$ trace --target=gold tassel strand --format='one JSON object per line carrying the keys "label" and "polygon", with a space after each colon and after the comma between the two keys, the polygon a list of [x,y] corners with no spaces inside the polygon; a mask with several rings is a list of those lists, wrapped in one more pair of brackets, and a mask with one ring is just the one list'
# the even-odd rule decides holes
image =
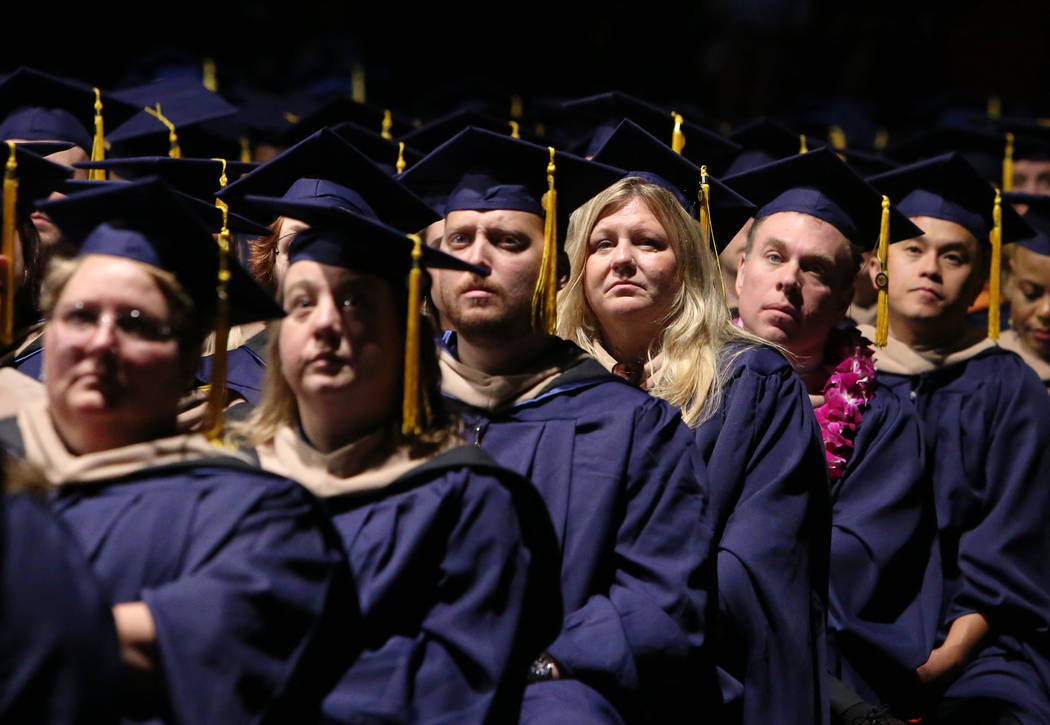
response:
{"label": "gold tassel strand", "polygon": [[888,256],[890,217],[890,202],[888,197],[883,194],[880,228],[877,251],[877,259],[880,265],[880,271],[876,277],[877,299],[877,309],[875,345],[881,347],[887,344],[888,336]]}
{"label": "gold tassel strand", "polygon": [[360,103],[366,103],[366,78],[364,65],[357,63],[352,67],[351,78],[351,96],[353,101]]}
{"label": "gold tassel strand", "polygon": [[420,435],[423,431],[419,418],[419,359],[420,351],[419,347],[422,271],[421,265],[422,251],[422,241],[419,235],[409,233],[408,237],[413,241],[411,270],[409,275],[404,367],[402,425],[402,435]]}
{"label": "gold tassel strand", "polygon": [[181,158],[181,150],[174,124],[162,114],[161,105],[159,102],[155,104],[155,108],[146,107],[144,111],[155,117],[169,129],[169,158]]}
{"label": "gold tassel strand", "polygon": [[18,190],[17,162],[14,142],[8,140],[8,156],[5,168],[3,186],[3,198],[2,243],[0,247],[5,263],[3,272],[2,319],[2,329],[0,329],[0,342],[9,346],[13,341],[14,309],[14,268],[16,221],[16,210]]}
{"label": "gold tassel strand", "polygon": [[[101,99],[100,89],[96,87],[93,90],[95,96],[94,107],[94,134],[91,152],[91,161],[100,161],[105,159],[105,149],[103,115],[102,116],[103,105]],[[106,169],[90,169],[88,175],[88,180],[106,180]]]}
{"label": "gold tassel strand", "polygon": [[990,233],[990,239],[992,248],[989,281],[988,330],[986,335],[993,340],[998,340],[1000,333],[1000,288],[1002,229],[1002,201],[1000,189],[996,189],[993,211],[993,228]]}
{"label": "gold tassel strand", "polygon": [[393,139],[392,131],[393,123],[392,115],[391,111],[388,109],[383,111],[383,116],[381,124],[381,136],[386,139],[391,140]]}
{"label": "gold tassel strand", "polygon": [[706,165],[702,165],[700,187],[698,195],[699,209],[699,219],[703,234],[707,238],[714,256],[724,300],[728,306],[728,298],[725,286],[725,280],[722,274],[719,255],[713,232],[710,204],[710,187]]}
{"label": "gold tassel strand", "polygon": [[547,168],[548,191],[543,195],[542,202],[545,214],[544,233],[544,244],[540,270],[532,302],[532,321],[534,329],[551,335],[555,333],[557,321],[556,303],[557,285],[557,195],[555,187],[555,148],[548,147],[550,158]]}
{"label": "gold tassel strand", "polygon": [[674,122],[671,147],[676,153],[681,154],[686,144],[686,138],[682,128],[684,120],[682,115],[672,110],[671,114],[673,118]]}
{"label": "gold tassel strand", "polygon": [[510,125],[511,131],[510,136],[515,139],[520,139],[520,130],[519,123],[514,120],[507,121]]}
{"label": "gold tassel strand", "polygon": [[808,152],[807,142],[805,134],[800,134],[799,137],[800,144],[799,147],[799,154],[803,154]]}
{"label": "gold tassel strand", "polygon": [[1013,178],[1014,174],[1013,170],[1014,162],[1014,134],[1008,131],[1005,135],[1005,143],[1004,156],[1002,164],[1002,191],[1008,192],[1013,190]]}
{"label": "gold tassel strand", "polygon": [[[213,357],[208,401],[204,419],[203,431],[208,440],[214,443],[220,442],[223,436],[224,424],[223,412],[227,402],[227,348],[230,326],[230,311],[228,295],[228,285],[231,275],[229,267],[230,243],[231,235],[228,225],[228,205],[220,199],[216,199],[215,205],[222,211],[222,226],[218,236],[219,258],[219,268],[217,280],[217,299],[215,333],[215,349]],[[226,163],[225,159],[214,159],[221,162],[220,188],[227,186]]]}
{"label": "gold tassel strand", "polygon": [[407,163],[404,157],[404,153],[405,143],[398,141],[398,153],[395,167],[398,174],[402,174],[407,166]]}

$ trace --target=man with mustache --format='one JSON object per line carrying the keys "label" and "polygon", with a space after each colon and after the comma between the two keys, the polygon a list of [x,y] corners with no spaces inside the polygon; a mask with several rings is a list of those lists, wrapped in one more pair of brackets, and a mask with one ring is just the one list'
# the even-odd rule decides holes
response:
{"label": "man with mustache", "polygon": [[581,202],[620,177],[622,172],[550,149],[477,129],[467,129],[431,153],[401,177],[411,189],[444,183],[447,193],[443,250],[489,270],[489,276],[436,273],[432,297],[450,328],[441,357],[442,387],[464,420],[464,437],[485,448],[498,462],[532,479],[548,506],[562,549],[563,628],[553,642],[538,642],[522,712],[521,722],[570,723],[683,722],[718,705],[712,666],[705,655],[705,616],[713,598],[712,532],[705,518],[705,471],[697,470],[692,440],[676,409],[621,381],[574,345],[553,336],[552,310],[557,287],[567,279],[567,261],[561,246],[565,219]]}
{"label": "man with mustache", "polygon": [[[934,649],[916,672],[939,723],[1044,723],[1050,721],[1050,663],[1045,642],[1050,623],[1050,573],[1048,569],[1050,494],[1045,473],[1050,469],[1050,400],[1036,375],[1020,358],[966,325],[966,311],[994,267],[998,237],[1004,244],[1033,235],[1030,229],[989,184],[959,154],[947,154],[869,178],[878,190],[891,197],[922,233],[888,247],[889,342],[875,358],[881,379],[918,412],[933,468],[933,487],[940,545],[939,600],[939,622]],[[988,335],[995,336],[998,317],[993,294]],[[881,270],[871,266],[873,281]]]}

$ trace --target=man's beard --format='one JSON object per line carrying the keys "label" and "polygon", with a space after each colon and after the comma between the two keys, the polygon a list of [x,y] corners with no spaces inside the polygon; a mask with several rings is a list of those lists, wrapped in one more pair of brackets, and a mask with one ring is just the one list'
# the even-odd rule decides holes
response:
{"label": "man's beard", "polygon": [[485,304],[474,304],[457,292],[452,297],[452,302],[442,299],[438,304],[441,314],[448,325],[461,337],[469,341],[480,344],[495,344],[533,334],[531,322],[531,300],[516,300],[508,302],[507,297],[499,296],[485,300]]}

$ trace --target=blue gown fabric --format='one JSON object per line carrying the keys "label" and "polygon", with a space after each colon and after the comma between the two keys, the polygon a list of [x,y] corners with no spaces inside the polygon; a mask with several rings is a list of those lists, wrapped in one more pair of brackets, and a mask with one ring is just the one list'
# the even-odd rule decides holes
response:
{"label": "blue gown fabric", "polygon": [[829,719],[823,683],[825,668],[825,629],[830,519],[828,483],[820,431],[803,384],[782,355],[764,347],[742,351],[733,362],[718,412],[695,428],[695,441],[710,478],[711,514],[718,542],[717,566],[719,597],[717,632],[718,660],[726,722],[822,723]]}
{"label": "blue gown fabric", "polygon": [[941,644],[951,623],[965,613],[980,612],[988,619],[995,637],[944,693],[947,698],[989,697],[1006,703],[1021,723],[1050,723],[1050,556],[1050,485],[1050,399],[1034,372],[1015,354],[993,346],[961,362],[914,375],[879,373],[879,377],[900,399],[913,405],[922,423],[929,457],[934,462],[933,481],[940,550],[939,627],[936,644]]}
{"label": "blue gown fabric", "polygon": [[545,502],[560,543],[564,616],[559,635],[544,648],[558,662],[566,679],[532,684],[526,690],[521,721],[538,723],[683,722],[711,709],[718,696],[705,642],[705,621],[713,604],[714,559],[712,533],[705,517],[706,476],[695,455],[692,438],[676,409],[609,374],[591,358],[569,367],[533,398],[494,410],[484,410],[450,399],[477,443],[501,464],[532,480]]}
{"label": "blue gown fabric", "polygon": [[[154,618],[164,693],[134,692],[124,702],[124,722],[226,723],[316,721],[321,702],[359,648],[360,621],[348,568],[337,537],[316,501],[299,485],[224,456],[210,460],[148,468],[129,476],[97,482],[65,484],[54,489],[50,508],[70,527],[112,604],[144,600]],[[6,419],[0,433],[5,447],[16,456],[22,453],[14,419]]]}
{"label": "blue gown fabric", "polygon": [[936,530],[932,489],[919,422],[915,412],[880,383],[865,409],[855,435],[853,451],[841,477],[831,488],[832,511],[831,560],[829,588],[829,669],[868,702],[889,704],[901,712],[912,712],[916,704],[918,679],[914,671],[927,660],[934,646],[939,614],[936,602],[931,603],[929,593],[939,590],[939,557],[935,552]]}
{"label": "blue gown fabric", "polygon": [[46,723],[58,725],[117,723],[118,646],[110,606],[70,531],[46,508],[46,504],[25,493],[5,496],[0,501],[0,723]]}
{"label": "blue gown fabric", "polygon": [[[227,352],[227,387],[231,394],[235,393],[241,396],[253,407],[258,405],[261,397],[266,368],[265,356],[269,338],[268,330],[265,329],[250,338],[242,345]],[[195,378],[206,384],[210,379],[214,355],[206,355],[201,357]]]}
{"label": "blue gown fabric", "polygon": [[342,537],[359,594],[364,635],[363,651],[324,703],[325,721],[343,723],[513,723],[520,708],[528,665],[558,632],[561,619],[557,541],[543,502],[527,480],[497,465],[478,448],[463,446],[440,454],[379,490],[339,495],[324,500]]}

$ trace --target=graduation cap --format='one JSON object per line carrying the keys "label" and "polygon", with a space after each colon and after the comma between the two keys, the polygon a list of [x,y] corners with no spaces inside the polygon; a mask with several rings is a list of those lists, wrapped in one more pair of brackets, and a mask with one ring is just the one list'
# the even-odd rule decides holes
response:
{"label": "graduation cap", "polygon": [[536,214],[545,220],[544,247],[542,262],[533,301],[533,321],[536,328],[553,334],[556,324],[555,302],[557,253],[563,244],[569,214],[593,195],[623,177],[622,170],[586,160],[570,154],[473,127],[464,130],[429,154],[400,177],[409,188],[426,188],[433,194],[443,187],[446,198],[443,215],[459,210],[515,210]]}
{"label": "graduation cap", "polygon": [[408,132],[398,138],[407,144],[425,153],[429,153],[467,127],[481,128],[497,133],[523,139],[535,143],[539,143],[539,138],[520,127],[519,121],[509,117],[503,118],[468,107],[454,111]]}
{"label": "graduation cap", "polygon": [[739,145],[742,149],[730,165],[724,176],[733,176],[784,158],[808,151],[809,146],[805,135],[792,131],[777,121],[766,117],[761,117],[738,127],[730,132],[727,137]]}
{"label": "graduation cap", "polygon": [[888,309],[886,264],[888,244],[918,236],[923,233],[899,211],[891,206],[890,201],[847,166],[835,153],[826,147],[778,161],[725,180],[727,184],[760,205],[754,219],[759,220],[776,213],[785,211],[805,213],[827,222],[840,231],[854,249],[869,250],[877,243],[877,257],[883,266],[878,282],[878,318],[875,343],[881,346],[886,344],[888,332]]}
{"label": "graduation cap", "polygon": [[957,223],[967,230],[982,244],[991,245],[991,256],[989,283],[989,337],[997,340],[999,331],[999,279],[1001,245],[1032,236],[1032,230],[1010,205],[1001,203],[1001,193],[983,178],[977,170],[959,153],[951,153],[925,160],[868,178],[870,183],[882,192],[897,200],[897,208],[908,217],[926,216]]}
{"label": "graduation cap", "polygon": [[941,126],[912,136],[905,140],[891,145],[886,149],[886,155],[892,159],[908,164],[921,160],[934,158],[952,152],[959,152],[985,180],[992,183],[1003,184],[1002,188],[1007,189],[1012,185],[1012,175],[1013,143],[1006,133],[979,128],[958,126]]}
{"label": "graduation cap", "polygon": [[217,196],[237,209],[251,208],[251,204],[245,204],[245,196],[281,196],[288,200],[319,199],[333,205],[343,206],[399,229],[414,231],[421,230],[438,219],[434,211],[397,180],[391,177],[366,156],[328,129],[322,129],[223,189]]}
{"label": "graduation cap", "polygon": [[182,156],[184,146],[190,156],[220,156],[226,158],[239,158],[240,150],[238,145],[206,126],[207,122],[233,115],[237,109],[216,93],[209,91],[202,84],[180,80],[160,81],[114,93],[119,98],[139,106],[140,112],[107,135],[113,155],[131,157],[158,155],[164,153],[176,158]]}
{"label": "graduation cap", "polygon": [[353,122],[348,121],[329,127],[331,131],[370,159],[383,170],[392,176],[403,171],[423,157],[423,153],[404,142],[385,138],[380,134]]}
{"label": "graduation cap", "polygon": [[3,267],[3,282],[0,293],[0,341],[5,345],[11,344],[13,335],[15,283],[14,276],[15,239],[18,220],[28,217],[34,201],[45,198],[72,173],[68,167],[48,161],[26,149],[27,144],[8,142],[0,144],[0,157],[4,163],[4,175],[0,225],[0,253],[7,262]]}
{"label": "graduation cap", "polygon": [[[1013,134],[1013,158],[1021,160],[1046,161],[1050,159],[1050,120],[1044,119],[1022,118],[1013,117],[997,119],[993,124],[1003,133]],[[1003,186],[1004,190],[1010,190]]]}
{"label": "graduation cap", "polygon": [[292,201],[271,197],[255,198],[256,203],[267,205],[278,215],[299,219],[309,224],[309,228],[298,232],[289,247],[289,265],[305,260],[362,271],[402,284],[408,279],[408,295],[403,393],[402,432],[407,435],[419,435],[430,425],[419,420],[421,411],[425,416],[429,410],[419,386],[419,335],[423,267],[452,269],[471,272],[482,277],[488,274],[488,269],[475,266],[424,244],[418,235],[402,233],[376,220],[345,208],[323,203],[316,200]]}
{"label": "graduation cap", "polygon": [[158,178],[150,177],[138,181],[104,184],[102,188],[83,192],[39,205],[78,247],[78,255],[103,254],[127,258],[170,272],[201,309],[201,323],[215,326],[216,347],[205,427],[208,438],[218,440],[222,431],[221,410],[225,407],[226,341],[230,326],[284,316],[283,312],[270,297],[236,261],[222,235],[216,244],[211,232],[177,194]]}
{"label": "graduation cap", "polygon": [[1024,221],[1030,226],[1034,233],[1031,237],[1015,240],[1015,243],[1037,254],[1050,257],[1050,196],[1016,192],[1005,192],[1002,196],[1004,201],[1010,204],[1023,204],[1028,206],[1028,210],[1023,216]]}
{"label": "graduation cap", "polygon": [[[122,159],[110,159],[99,162],[83,162],[75,164],[75,168],[86,168],[117,172],[122,177],[133,180],[150,176],[159,177],[175,191],[186,196],[185,200],[214,233],[220,233],[224,226],[234,232],[256,236],[267,236],[272,232],[269,228],[241,215],[222,210],[214,201],[214,196],[222,187],[225,181],[255,167],[255,164],[214,159],[174,158],[162,156]],[[72,181],[67,183],[68,188],[82,191],[90,187]]]}
{"label": "graduation cap", "polygon": [[571,127],[582,128],[583,139],[571,149],[583,156],[591,157],[624,119],[630,119],[677,152],[681,153],[698,165],[705,165],[721,174],[741,149],[736,143],[685,118],[679,113],[659,107],[622,92],[609,92],[562,103],[562,110]]}
{"label": "graduation cap", "polygon": [[275,139],[277,146],[291,146],[312,135],[323,128],[333,126],[346,121],[351,121],[379,133],[384,138],[400,138],[412,128],[411,124],[388,109],[382,108],[369,103],[359,102],[348,96],[336,96],[323,101],[298,119],[292,127],[287,129]]}
{"label": "graduation cap", "polygon": [[0,80],[0,139],[21,139],[33,141],[65,141],[81,147],[95,160],[103,158],[105,150],[104,137],[105,123],[113,127],[126,121],[138,112],[138,108],[92,86],[25,67],[21,67]]}
{"label": "graduation cap", "polygon": [[[692,217],[701,221],[714,247],[716,257],[732,237],[756,211],[755,205],[710,175],[703,169],[677,153],[630,120],[624,120],[594,156],[593,160],[627,170],[626,176],[636,176],[669,190]],[[717,245],[711,231],[716,218],[727,232],[722,246]],[[702,185],[707,185],[707,194],[703,193]]]}

